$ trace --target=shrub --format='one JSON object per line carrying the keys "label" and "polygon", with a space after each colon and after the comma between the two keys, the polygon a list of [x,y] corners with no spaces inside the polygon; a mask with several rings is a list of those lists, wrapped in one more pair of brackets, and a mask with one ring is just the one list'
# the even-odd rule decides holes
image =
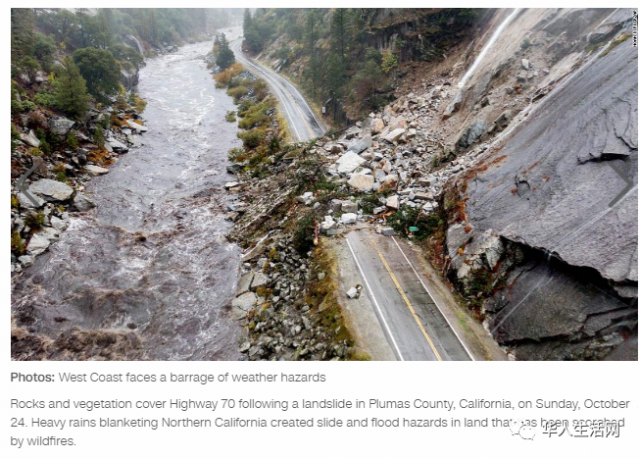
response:
{"label": "shrub", "polygon": [[79,147],[79,143],[78,139],[73,133],[69,133],[67,137],[66,141],[68,148],[74,150],[78,148]]}
{"label": "shrub", "polygon": [[94,135],[94,142],[97,146],[102,147],[104,146],[105,142],[104,132],[102,126],[103,125],[97,124],[96,127]]}
{"label": "shrub", "polygon": [[314,229],[314,223],[315,219],[313,214],[309,214],[302,217],[297,221],[293,237],[292,244],[298,253],[305,256],[313,247]]}
{"label": "shrub", "polygon": [[18,132],[13,124],[11,124],[11,149],[12,153],[14,151],[16,147],[16,143],[20,138],[20,133]]}
{"label": "shrub", "polygon": [[225,120],[232,123],[236,121],[236,118],[235,113],[232,109],[231,111],[228,111],[225,116]]}
{"label": "shrub", "polygon": [[86,86],[89,93],[99,98],[117,93],[120,85],[120,67],[110,51],[105,49],[91,48],[83,48],[75,51],[73,55],[73,60],[86,82]]}
{"label": "shrub", "polygon": [[247,148],[253,149],[259,146],[264,140],[267,134],[261,129],[254,129],[238,133],[237,136],[243,141],[243,145]]}
{"label": "shrub", "polygon": [[242,64],[236,63],[225,70],[217,74],[214,78],[216,82],[216,86],[220,88],[227,87],[232,78],[240,74],[243,70]]}
{"label": "shrub", "polygon": [[13,231],[11,237],[11,252],[18,256],[22,255],[25,251],[25,247],[22,239],[18,231]]}
{"label": "shrub", "polygon": [[25,224],[33,229],[38,229],[42,227],[44,223],[44,217],[45,219],[44,212],[40,211],[35,213],[29,213],[25,218]]}
{"label": "shrub", "polygon": [[20,208],[19,207],[19,202],[18,198],[14,195],[11,195],[11,208],[14,209]]}
{"label": "shrub", "polygon": [[27,152],[27,154],[31,156],[38,157],[42,155],[42,151],[38,148],[36,147],[32,147],[34,148],[30,148]]}
{"label": "shrub", "polygon": [[409,228],[413,226],[419,229],[414,235],[416,239],[421,240],[433,234],[443,223],[435,213],[424,214],[420,209],[406,206],[402,206],[397,212],[389,217],[387,221],[395,231],[401,234],[409,234]]}
{"label": "shrub", "polygon": [[45,117],[43,113],[37,110],[36,110],[29,113],[27,123],[28,126],[36,129],[40,128],[41,129],[47,129],[47,122]]}
{"label": "shrub", "polygon": [[52,108],[56,106],[56,99],[54,94],[48,90],[44,90],[35,94],[34,98],[34,102],[38,105],[48,108]]}
{"label": "shrub", "polygon": [[227,90],[227,94],[232,97],[237,101],[248,94],[249,90],[246,86],[236,86],[238,87],[234,87]]}

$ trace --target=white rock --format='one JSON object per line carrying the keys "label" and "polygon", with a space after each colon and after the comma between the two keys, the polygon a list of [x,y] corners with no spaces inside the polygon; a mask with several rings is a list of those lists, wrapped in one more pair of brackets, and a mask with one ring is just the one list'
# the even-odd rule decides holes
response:
{"label": "white rock", "polygon": [[33,130],[28,130],[30,131],[26,134],[22,133],[20,135],[20,140],[29,145],[33,147],[38,147],[40,146],[40,142],[38,138],[34,134]]}
{"label": "white rock", "polygon": [[357,298],[358,294],[358,290],[354,287],[351,287],[346,293],[347,297],[351,299],[356,298]]}
{"label": "white rock", "polygon": [[31,238],[28,244],[27,250],[33,255],[38,255],[44,252],[48,248],[50,244],[50,240],[45,233],[35,233]]}
{"label": "white rock", "polygon": [[371,130],[372,134],[378,134],[385,128],[383,120],[379,118],[376,118],[372,120],[371,125]]}
{"label": "white rock", "polygon": [[306,192],[302,195],[297,197],[298,202],[308,205],[313,201],[313,192]]}
{"label": "white rock", "polygon": [[391,196],[386,199],[386,206],[389,208],[397,210],[399,207],[399,200],[397,195],[393,195],[395,196]]}
{"label": "white rock", "polygon": [[148,129],[147,127],[139,124],[131,120],[127,120],[127,124],[138,133],[146,132]]}
{"label": "white rock", "polygon": [[260,287],[264,287],[267,285],[268,279],[267,275],[261,272],[256,272],[254,275],[252,280],[250,289],[253,291]]}
{"label": "white rock", "polygon": [[109,173],[109,170],[98,166],[92,165],[86,165],[85,168],[90,174],[95,175],[103,175]]}
{"label": "white rock", "polygon": [[373,175],[362,173],[356,173],[351,176],[348,182],[350,186],[358,190],[363,192],[367,192],[371,191],[375,182]]}
{"label": "white rock", "polygon": [[346,213],[342,215],[341,216],[341,222],[344,224],[352,224],[356,223],[357,219],[357,215],[354,213]]}
{"label": "white rock", "polygon": [[51,224],[53,228],[59,232],[66,230],[69,224],[69,220],[63,220],[53,215],[50,219]]}
{"label": "white rock", "polygon": [[405,133],[405,129],[401,128],[397,128],[399,129],[395,129],[385,136],[384,140],[390,143],[394,143],[396,141]]}
{"label": "white rock", "polygon": [[334,220],[331,216],[325,216],[324,220],[320,225],[321,230],[324,234],[325,233],[335,228],[336,224]]}
{"label": "white rock", "polygon": [[56,200],[63,201],[68,199],[73,193],[73,188],[72,188],[66,184],[59,181],[48,179],[40,179],[30,185],[28,191],[33,194],[34,193]]}
{"label": "white rock", "polygon": [[352,151],[348,151],[335,162],[338,166],[337,171],[341,174],[348,174],[352,172],[367,161]]}
{"label": "white rock", "polygon": [[124,152],[128,151],[128,147],[124,144],[121,142],[113,138],[108,140],[108,142],[109,146],[114,150],[112,151],[120,152]]}

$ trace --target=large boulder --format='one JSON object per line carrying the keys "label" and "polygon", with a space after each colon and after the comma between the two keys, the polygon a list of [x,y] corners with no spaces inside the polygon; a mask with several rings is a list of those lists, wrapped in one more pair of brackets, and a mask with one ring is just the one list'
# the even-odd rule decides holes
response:
{"label": "large boulder", "polygon": [[22,192],[17,193],[17,197],[21,208],[32,209],[36,209],[42,207],[46,202],[41,198],[35,194],[31,193],[27,191],[29,195]]}
{"label": "large boulder", "polygon": [[98,166],[92,165],[86,165],[85,167],[86,171],[93,175],[102,175],[106,174],[110,171],[109,170]]}
{"label": "large boulder", "polygon": [[450,103],[445,109],[443,114],[443,118],[446,119],[450,117],[457,111],[458,111],[462,103],[463,91],[459,90],[455,95],[453,99]]}
{"label": "large boulder", "polygon": [[26,134],[21,132],[20,136],[20,140],[27,144],[28,145],[36,148],[40,146],[40,142],[38,138],[34,134],[33,130],[29,130]]}
{"label": "large boulder", "polygon": [[354,142],[349,146],[348,151],[351,151],[357,154],[359,154],[364,151],[372,145],[372,139],[371,135],[366,135],[361,139]]}
{"label": "large boulder", "polygon": [[384,140],[390,143],[393,143],[399,140],[402,135],[404,135],[406,131],[404,128],[398,128],[393,130],[388,134],[384,137]]}
{"label": "large boulder", "polygon": [[372,134],[377,134],[381,132],[384,128],[385,126],[383,120],[380,118],[376,118],[372,120],[371,125],[371,130]]}
{"label": "large boulder", "polygon": [[361,158],[358,154],[352,151],[348,151],[336,161],[338,173],[343,174],[348,174],[352,172],[360,166],[366,162],[365,159]]}
{"label": "large boulder", "polygon": [[487,129],[487,123],[483,120],[476,120],[464,130],[462,134],[456,143],[456,147],[460,150],[465,149],[472,145],[481,139],[481,138],[485,133]]}
{"label": "large boulder", "polygon": [[82,212],[90,210],[95,207],[95,203],[85,195],[79,192],[75,196],[73,200],[73,205],[78,211]]}
{"label": "large boulder", "polygon": [[359,191],[364,192],[368,192],[372,190],[375,182],[374,178],[371,174],[359,173],[353,173],[348,182],[349,185]]}
{"label": "large boulder", "polygon": [[127,124],[139,134],[143,132],[145,132],[149,129],[145,126],[140,124],[132,120],[126,120]]}
{"label": "large boulder", "polygon": [[74,191],[71,187],[59,181],[48,179],[40,179],[30,185],[29,192],[33,194],[34,193],[48,200],[64,201],[70,198]]}
{"label": "large boulder", "polygon": [[255,293],[249,291],[239,296],[232,300],[231,307],[231,313],[232,317],[239,319],[244,318],[246,315],[257,302],[258,298]]}
{"label": "large boulder", "polygon": [[74,126],[75,122],[65,117],[60,116],[58,117],[53,117],[49,122],[49,126],[51,131],[55,134],[62,137],[67,135],[73,126]]}

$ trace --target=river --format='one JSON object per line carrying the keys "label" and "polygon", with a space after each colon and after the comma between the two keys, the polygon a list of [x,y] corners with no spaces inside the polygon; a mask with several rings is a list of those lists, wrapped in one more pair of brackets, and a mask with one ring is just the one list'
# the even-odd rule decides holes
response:
{"label": "river", "polygon": [[94,178],[87,189],[97,206],[93,211],[72,218],[69,228],[15,283],[12,294],[13,311],[19,323],[32,331],[52,336],[75,325],[82,329],[136,331],[142,338],[145,356],[159,360],[185,360],[238,359],[239,325],[228,317],[227,308],[235,290],[240,260],[240,249],[225,238],[232,225],[223,218],[230,199],[222,185],[234,178],[226,172],[227,151],[241,142],[236,138],[237,126],[224,120],[226,112],[235,108],[230,97],[216,87],[203,59],[212,46],[207,42],[184,46],[174,53],[148,60],[140,74],[139,93],[149,103],[143,116],[149,131],[142,136],[143,145],[122,156],[107,175]]}

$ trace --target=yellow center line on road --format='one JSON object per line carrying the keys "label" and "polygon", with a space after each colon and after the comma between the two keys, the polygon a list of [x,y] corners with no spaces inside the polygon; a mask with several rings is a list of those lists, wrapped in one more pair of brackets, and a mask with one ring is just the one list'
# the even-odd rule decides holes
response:
{"label": "yellow center line on road", "polygon": [[406,304],[424,336],[436,357],[438,361],[442,361],[442,359],[434,344],[432,340],[426,331],[421,321],[415,311],[412,305],[404,292],[395,276],[389,266],[386,260],[376,245],[376,249],[382,262],[390,276],[396,287],[401,296]]}

